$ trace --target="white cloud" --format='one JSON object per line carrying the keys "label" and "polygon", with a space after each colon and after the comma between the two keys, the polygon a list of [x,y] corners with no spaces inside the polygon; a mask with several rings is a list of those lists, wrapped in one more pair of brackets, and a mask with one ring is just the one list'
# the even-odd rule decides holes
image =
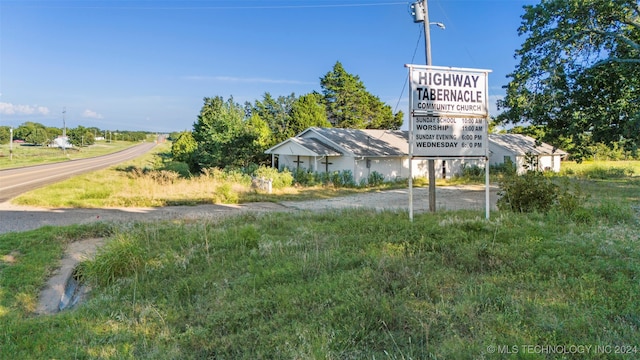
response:
{"label": "white cloud", "polygon": [[82,113],[82,117],[87,118],[98,119],[102,119],[103,117],[102,115],[94,111],[87,109]]}
{"label": "white cloud", "polygon": [[47,107],[35,105],[22,105],[3,102],[0,102],[0,114],[9,115],[35,115],[33,114],[42,115],[47,115],[50,111]]}

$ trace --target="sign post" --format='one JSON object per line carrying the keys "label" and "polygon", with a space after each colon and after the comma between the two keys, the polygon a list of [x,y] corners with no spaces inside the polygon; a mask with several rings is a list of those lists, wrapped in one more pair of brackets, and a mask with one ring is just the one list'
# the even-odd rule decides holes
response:
{"label": "sign post", "polygon": [[[409,135],[409,156],[411,161],[416,157],[431,160],[447,158],[485,158],[486,218],[489,219],[490,201],[489,193],[488,106],[488,70],[416,65],[406,65],[409,69],[410,94],[409,103],[410,120]],[[412,174],[410,170],[409,191],[410,220],[413,220],[413,207]]]}

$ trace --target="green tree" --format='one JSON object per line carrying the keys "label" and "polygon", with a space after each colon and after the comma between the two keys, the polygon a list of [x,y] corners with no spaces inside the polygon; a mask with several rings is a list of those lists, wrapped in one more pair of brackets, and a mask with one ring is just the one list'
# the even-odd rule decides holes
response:
{"label": "green tree", "polygon": [[271,130],[267,122],[260,118],[257,114],[253,114],[246,121],[243,134],[246,148],[243,155],[245,162],[242,166],[246,166],[251,163],[260,164],[266,164],[268,161],[268,155],[263,152],[273,144],[272,138],[273,138]]}
{"label": "green tree", "polygon": [[73,145],[77,147],[92,145],[95,143],[94,133],[88,129],[82,126],[77,127],[72,129],[67,129],[67,134],[69,142]]}
{"label": "green tree", "polygon": [[54,139],[63,134],[63,132],[61,128],[51,127],[45,127],[46,132],[48,135],[48,136],[50,139]]}
{"label": "green tree", "polygon": [[188,163],[193,155],[197,148],[197,144],[195,140],[190,131],[185,131],[178,134],[177,133],[171,136],[175,136],[172,145],[171,149],[173,160]]}
{"label": "green tree", "polygon": [[292,104],[295,102],[296,98],[293,93],[287,96],[280,96],[276,99],[268,92],[264,94],[262,101],[257,100],[247,115],[248,118],[253,114],[258,115],[261,119],[267,123],[273,136],[272,144],[276,144],[289,138],[297,134],[291,127],[292,118],[291,117]]}
{"label": "green tree", "polygon": [[291,107],[291,120],[289,126],[292,134],[297,134],[310,127],[331,127],[331,123],[327,119],[327,111],[321,94],[314,92],[300,97],[294,101]]}
{"label": "green tree", "polygon": [[23,140],[34,145],[45,145],[50,139],[50,137],[46,130],[45,126],[39,123],[31,122],[25,122],[15,129],[14,138]]}
{"label": "green tree", "polygon": [[249,118],[245,118],[245,112],[242,106],[234,102],[232,97],[226,101],[221,97],[205,98],[198,120],[194,125],[193,137],[198,145],[189,164],[193,173],[208,167],[243,167],[253,162],[264,161],[265,157],[263,153],[270,141],[271,133],[268,124],[256,114],[252,114]]}
{"label": "green tree", "polygon": [[0,126],[0,144],[8,144],[10,141],[10,127],[8,126]]}
{"label": "green tree", "polygon": [[348,73],[340,62],[336,62],[332,70],[319,80],[323,90],[324,102],[326,106],[328,120],[334,127],[364,129],[398,129],[402,124],[403,113],[399,112],[394,115],[390,107],[381,102],[379,98],[369,93],[358,76]]}
{"label": "green tree", "polygon": [[515,71],[508,76],[511,80],[506,87],[506,98],[497,104],[506,111],[497,117],[501,123],[517,123],[524,122],[545,127],[546,141],[558,146],[562,141],[571,143],[574,155],[580,158],[588,155],[588,147],[595,143],[606,143],[609,147],[618,142],[628,148],[637,148],[640,141],[640,79],[637,75],[640,70],[640,7],[637,0],[549,0],[533,6],[526,6],[518,34],[527,36],[522,46],[516,53],[519,63]]}

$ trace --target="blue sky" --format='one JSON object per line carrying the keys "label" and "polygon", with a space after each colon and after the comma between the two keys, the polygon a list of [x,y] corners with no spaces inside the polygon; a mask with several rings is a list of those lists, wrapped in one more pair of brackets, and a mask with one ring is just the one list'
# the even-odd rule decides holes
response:
{"label": "blue sky", "polygon": [[[407,63],[425,64],[425,54],[422,24],[412,22],[408,1],[378,0],[233,0],[154,1],[98,0],[0,0],[0,125],[18,126],[27,120],[61,128],[64,116],[67,127],[94,126],[104,130],[138,130],[164,132],[191,130],[206,96],[233,97],[236,102],[261,100],[266,91],[275,97],[294,93],[298,96],[321,89],[319,80],[340,60],[347,72],[359,76],[368,90],[397,111],[408,112]],[[503,86],[517,63],[513,56],[524,39],[516,35],[524,7],[538,2],[521,0],[429,0],[429,21],[445,23],[446,30],[431,26],[432,61],[434,65],[493,70],[489,77],[490,106],[495,109],[495,100],[504,94]]]}

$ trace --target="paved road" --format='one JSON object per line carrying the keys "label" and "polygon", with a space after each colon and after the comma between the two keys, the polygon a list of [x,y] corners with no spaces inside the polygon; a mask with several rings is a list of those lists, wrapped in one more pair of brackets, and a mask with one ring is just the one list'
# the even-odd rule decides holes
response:
{"label": "paved road", "polygon": [[128,148],[119,152],[92,158],[73,160],[65,162],[10,169],[0,170],[0,203],[4,202],[22,193],[84,173],[101,169],[126,161],[136,158],[151,150],[157,144],[153,143],[142,143],[142,144]]}

